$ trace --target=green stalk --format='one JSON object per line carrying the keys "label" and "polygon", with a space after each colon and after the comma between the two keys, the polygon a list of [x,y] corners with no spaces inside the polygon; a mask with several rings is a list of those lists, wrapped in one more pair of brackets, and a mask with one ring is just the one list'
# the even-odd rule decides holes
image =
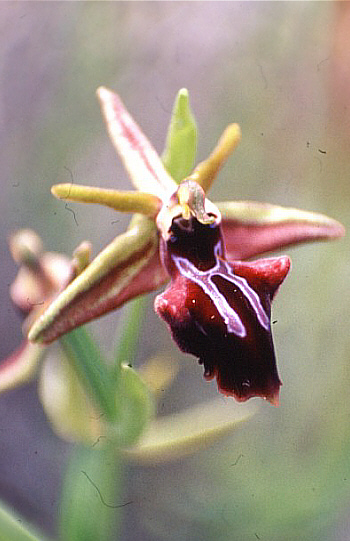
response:
{"label": "green stalk", "polygon": [[129,303],[124,309],[126,312],[122,322],[118,324],[116,336],[116,344],[114,352],[115,374],[118,378],[122,363],[130,364],[135,358],[137,351],[141,323],[144,315],[144,311],[147,301],[146,296],[139,296]]}
{"label": "green stalk", "polygon": [[118,452],[113,444],[109,444],[103,450],[90,447],[77,446],[66,472],[62,491],[59,524],[60,537],[61,541],[109,541],[118,537],[115,532],[119,529],[120,517],[120,510],[131,502],[121,499],[121,466]]}
{"label": "green stalk", "polygon": [[113,422],[116,418],[116,402],[115,398],[116,390],[116,385],[115,380],[107,366],[97,345],[84,327],[79,327],[61,337],[60,342],[65,352],[85,386],[89,389],[96,404],[104,415],[106,420]]}

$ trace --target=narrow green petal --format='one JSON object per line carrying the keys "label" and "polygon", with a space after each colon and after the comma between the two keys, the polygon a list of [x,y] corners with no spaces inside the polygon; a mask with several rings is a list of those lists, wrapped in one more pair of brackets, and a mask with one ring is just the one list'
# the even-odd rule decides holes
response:
{"label": "narrow green petal", "polygon": [[35,376],[38,365],[45,352],[45,347],[39,344],[32,344],[29,342],[25,342],[19,349],[14,352],[6,359],[1,362],[0,367],[0,393],[21,385],[31,380]]}
{"label": "narrow green petal", "polygon": [[127,232],[117,237],[81,272],[52,303],[31,328],[28,336],[31,341],[40,341],[48,343],[65,333],[116,308],[131,298],[141,293],[155,289],[164,281],[164,274],[156,260],[152,275],[146,277],[141,274],[143,270],[157,254],[158,241],[157,232],[153,221],[139,215],[135,215]]}
{"label": "narrow green petal", "polygon": [[97,95],[100,101],[102,110],[107,126],[110,138],[127,171],[134,185],[137,189],[154,195],[165,201],[176,189],[176,184],[166,170],[159,156],[149,141],[128,112],[117,94],[101,86],[97,91]]}
{"label": "narrow green petal", "polygon": [[151,464],[179,459],[183,456],[194,453],[204,447],[217,440],[230,431],[239,423],[248,419],[257,411],[258,407],[256,403],[236,404],[231,401],[222,399],[217,399],[207,404],[202,404],[189,408],[182,412],[173,414],[156,420],[150,425],[136,446],[127,451],[127,455],[138,462]]}
{"label": "narrow green petal", "polygon": [[344,235],[345,229],[340,223],[322,214],[314,213],[296,209],[249,201],[216,203],[222,215],[222,225],[228,259],[244,259],[280,249],[287,246],[305,242],[338,238]]}
{"label": "narrow green petal", "polygon": [[189,101],[189,97],[187,89],[181,89],[178,93],[175,100],[170,125],[168,131],[165,150],[162,156],[162,161],[172,178],[179,182],[190,174],[195,162],[197,147],[197,129],[195,120],[190,108]]}
{"label": "narrow green petal", "polygon": [[118,211],[132,213],[140,213],[148,216],[155,217],[159,212],[162,203],[160,199],[154,195],[147,193],[128,191],[119,191],[94,187],[76,185],[67,183],[55,185],[51,189],[52,194],[58,198],[61,199],[79,202],[100,204],[114,209]]}
{"label": "narrow green petal", "polygon": [[233,123],[228,126],[227,127],[219,140],[216,146],[208,158],[198,164],[192,174],[188,178],[196,182],[207,192],[220,169],[241,140],[241,131],[238,124]]}

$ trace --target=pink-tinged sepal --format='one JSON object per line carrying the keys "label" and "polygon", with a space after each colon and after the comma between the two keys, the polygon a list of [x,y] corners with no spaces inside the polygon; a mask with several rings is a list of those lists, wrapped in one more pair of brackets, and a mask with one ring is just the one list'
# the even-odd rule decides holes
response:
{"label": "pink-tinged sepal", "polygon": [[176,183],[167,172],[159,156],[149,141],[126,109],[123,103],[117,94],[101,86],[97,91],[98,96],[111,140],[116,150],[123,162],[127,170],[134,185],[139,189],[159,197],[162,199],[167,196],[167,193],[172,193],[176,188]]}
{"label": "pink-tinged sepal", "polygon": [[0,393],[16,387],[24,383],[28,382],[36,375],[37,369],[44,353],[44,347],[38,344],[32,344],[27,341],[24,341],[21,346],[5,359],[0,362]]}
{"label": "pink-tinged sepal", "polygon": [[115,309],[136,296],[155,290],[167,281],[167,276],[160,263],[158,249],[158,239],[156,229],[152,221],[140,215],[135,215],[127,232],[115,238],[56,298],[41,317],[32,326],[28,335],[30,340],[45,343],[49,343],[73,329]]}
{"label": "pink-tinged sepal", "polygon": [[220,226],[216,223],[208,225],[201,224],[192,216],[188,221],[181,218],[174,219],[168,241],[162,243],[162,259],[172,278],[171,286],[155,299],[155,310],[168,323],[174,339],[182,351],[195,355],[204,366],[206,379],[216,377],[219,390],[225,394],[233,396],[240,402],[255,396],[263,397],[274,403],[278,402],[279,388],[281,384],[277,371],[270,324],[271,300],[290,269],[289,257],[266,259],[250,263],[237,261],[230,263],[223,258],[224,250]]}
{"label": "pink-tinged sepal", "polygon": [[345,235],[345,228],[337,221],[322,214],[305,211],[298,209],[251,201],[234,201],[230,202],[221,202],[216,204],[222,216],[222,226],[228,259],[245,259],[285,248],[285,247],[307,242],[336,239]]}

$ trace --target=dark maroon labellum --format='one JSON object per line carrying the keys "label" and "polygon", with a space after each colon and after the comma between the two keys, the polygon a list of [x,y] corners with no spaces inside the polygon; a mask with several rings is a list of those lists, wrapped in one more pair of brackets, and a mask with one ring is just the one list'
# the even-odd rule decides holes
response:
{"label": "dark maroon labellum", "polygon": [[206,379],[216,377],[219,390],[225,394],[233,396],[240,402],[255,396],[263,397],[274,403],[278,402],[279,389],[281,384],[277,371],[270,324],[271,302],[273,297],[289,270],[290,262],[288,257],[264,259],[253,262],[227,262],[224,258],[224,245],[220,226],[216,223],[209,225],[202,224],[193,216],[188,221],[181,217],[173,220],[168,241],[162,241],[161,252],[162,261],[172,279],[170,287],[155,299],[156,312],[169,324],[174,339],[182,351],[195,355],[204,366]]}

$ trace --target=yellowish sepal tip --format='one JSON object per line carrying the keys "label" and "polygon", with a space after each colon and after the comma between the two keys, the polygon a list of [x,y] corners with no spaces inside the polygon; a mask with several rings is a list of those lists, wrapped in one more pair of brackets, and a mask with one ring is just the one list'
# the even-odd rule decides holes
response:
{"label": "yellowish sepal tip", "polygon": [[58,184],[51,187],[51,194],[60,199],[64,199],[68,197],[71,184],[67,183],[63,183],[65,184]]}
{"label": "yellowish sepal tip", "polygon": [[223,154],[227,156],[234,150],[241,140],[242,134],[240,126],[236,123],[231,123],[233,124],[228,125],[221,137],[218,143],[218,146]]}
{"label": "yellowish sepal tip", "polygon": [[182,110],[186,110],[188,107],[189,96],[188,91],[186,88],[182,88],[178,93],[177,98],[177,107],[180,111]]}

